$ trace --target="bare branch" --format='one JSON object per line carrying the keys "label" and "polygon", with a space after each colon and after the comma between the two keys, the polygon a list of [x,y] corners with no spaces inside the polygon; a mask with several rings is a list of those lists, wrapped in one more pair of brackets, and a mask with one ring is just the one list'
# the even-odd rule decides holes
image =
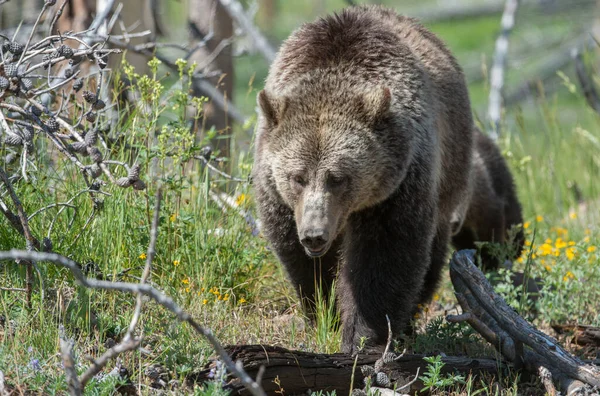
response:
{"label": "bare branch", "polygon": [[60,347],[63,364],[67,380],[70,396],[78,396],[82,395],[82,386],[78,378],[75,366],[75,362],[72,353],[72,346],[71,342],[67,340],[64,330],[61,325],[60,332]]}
{"label": "bare branch", "polygon": [[515,15],[519,4],[518,0],[506,0],[505,6],[501,22],[501,33],[496,42],[493,63],[490,73],[490,88],[488,112],[488,117],[491,124],[490,137],[495,140],[498,140],[501,117],[502,99],[502,95],[504,83],[504,74],[507,61],[509,42],[508,38],[515,24]]}
{"label": "bare branch", "polygon": [[274,60],[276,55],[276,51],[258,29],[247,15],[242,6],[237,0],[219,0],[220,2],[232,18],[252,40],[257,50],[261,53],[268,63],[272,63]]}

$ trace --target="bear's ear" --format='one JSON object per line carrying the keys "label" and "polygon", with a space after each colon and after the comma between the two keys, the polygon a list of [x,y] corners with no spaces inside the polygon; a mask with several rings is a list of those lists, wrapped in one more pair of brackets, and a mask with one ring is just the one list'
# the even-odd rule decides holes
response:
{"label": "bear's ear", "polygon": [[374,122],[382,120],[388,114],[392,100],[391,90],[387,87],[378,87],[367,93],[363,96],[363,105],[368,117]]}
{"label": "bear's ear", "polygon": [[259,105],[262,113],[266,120],[272,127],[276,127],[280,123],[287,106],[287,100],[284,98],[281,99],[270,97],[264,89],[259,92],[257,99]]}

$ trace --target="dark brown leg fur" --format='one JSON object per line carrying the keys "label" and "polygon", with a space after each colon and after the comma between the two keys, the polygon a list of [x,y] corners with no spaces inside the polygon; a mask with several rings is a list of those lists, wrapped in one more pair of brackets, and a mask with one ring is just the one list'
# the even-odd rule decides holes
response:
{"label": "dark brown leg fur", "polygon": [[[521,207],[518,200],[511,173],[500,151],[493,141],[479,131],[476,131],[475,140],[475,150],[480,159],[476,159],[474,166],[474,176],[473,193],[465,221],[460,232],[451,239],[457,250],[464,249],[476,249],[476,242],[489,242],[501,244],[505,244],[510,229],[522,223]],[[504,259],[513,260],[519,256],[523,247],[524,237],[522,230],[520,230],[508,250],[513,253],[506,257],[498,257],[496,252],[488,246],[482,247],[479,251],[483,268],[487,270],[497,269]]]}

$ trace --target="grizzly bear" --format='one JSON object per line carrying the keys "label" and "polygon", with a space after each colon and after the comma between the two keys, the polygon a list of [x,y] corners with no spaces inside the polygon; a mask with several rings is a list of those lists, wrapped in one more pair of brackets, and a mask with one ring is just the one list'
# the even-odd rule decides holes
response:
{"label": "grizzly bear", "polygon": [[469,97],[463,73],[455,58],[438,38],[415,20],[378,6],[360,6],[345,9],[339,13],[301,26],[283,43],[269,71],[264,90],[257,95],[260,114],[256,138],[253,180],[262,231],[309,310],[314,302],[317,286],[327,295],[335,278],[342,325],[342,351],[355,352],[362,339],[369,346],[383,346],[388,335],[387,316],[395,335],[405,329],[418,305],[429,300],[436,287],[447,256],[453,217],[464,218],[470,193],[474,128]]}
{"label": "grizzly bear", "polygon": [[[506,162],[500,151],[494,142],[476,128],[474,143],[473,170],[472,190],[468,208],[461,228],[452,238],[452,242],[457,250],[466,249],[478,249],[483,270],[495,270],[507,260],[511,261],[520,256],[524,242],[524,235],[521,225],[523,220],[521,206],[516,194],[513,178]],[[476,242],[487,242],[477,247]],[[514,228],[514,234],[510,236],[510,230]]]}
{"label": "grizzly bear", "polygon": [[[521,226],[523,218],[513,179],[505,160],[493,140],[476,129],[475,134],[473,164],[473,176],[471,198],[461,229],[452,238],[452,243],[457,250],[466,249],[478,249],[481,260],[481,264],[484,270],[495,270],[507,260],[511,261],[520,256],[525,238]],[[481,245],[477,246],[476,242],[487,242]],[[510,230],[514,228],[514,234],[510,236]]]}

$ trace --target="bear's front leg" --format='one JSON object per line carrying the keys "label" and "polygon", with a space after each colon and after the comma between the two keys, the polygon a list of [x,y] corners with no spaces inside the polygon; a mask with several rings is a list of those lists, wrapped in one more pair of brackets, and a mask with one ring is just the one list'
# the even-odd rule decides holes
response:
{"label": "bear's front leg", "polygon": [[305,312],[312,318],[315,311],[316,292],[319,288],[324,301],[328,302],[333,281],[337,275],[339,243],[334,242],[329,250],[322,258],[310,258],[301,244],[298,235],[293,211],[279,200],[273,193],[267,193],[263,188],[262,184],[257,183],[257,191],[261,199],[258,200],[258,207],[263,225],[262,230],[279,260],[283,265],[301,300]]}
{"label": "bear's front leg", "polygon": [[355,353],[364,337],[368,346],[384,346],[388,337],[387,315],[390,320],[393,334],[396,335],[408,325],[423,290],[425,277],[430,266],[432,243],[436,228],[435,219],[435,207],[425,195],[419,198],[419,194],[403,194],[401,190],[396,195],[379,205],[352,215],[346,228],[338,291],[338,303],[340,307],[343,330],[342,339],[342,351],[346,353]]}

